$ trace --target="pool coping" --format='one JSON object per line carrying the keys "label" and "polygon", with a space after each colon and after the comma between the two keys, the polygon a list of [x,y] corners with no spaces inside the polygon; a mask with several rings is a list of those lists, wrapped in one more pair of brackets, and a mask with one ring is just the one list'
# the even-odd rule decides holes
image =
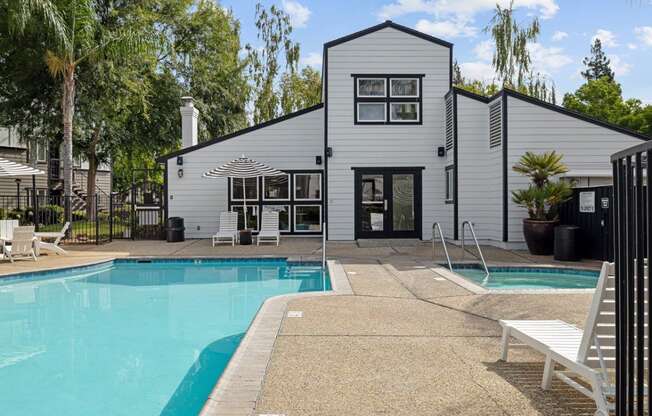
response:
{"label": "pool coping", "polygon": [[269,298],[263,303],[242,340],[228,364],[206,401],[200,413],[201,416],[225,415],[234,416],[250,416],[254,414],[257,402],[262,391],[264,380],[278,334],[286,314],[288,303],[293,300],[301,298],[322,296],[345,295],[352,295],[353,291],[345,271],[340,262],[336,260],[328,260],[327,265],[331,282],[332,290],[328,292],[310,292],[281,295]]}
{"label": "pool coping", "polygon": [[[430,269],[455,284],[475,294],[482,295],[488,294],[495,295],[534,294],[591,294],[595,292],[595,288],[581,289],[566,289],[562,288],[558,289],[487,289],[475,283],[461,275],[452,271],[438,263],[434,263]],[[569,269],[588,271],[599,271],[599,269],[585,266],[563,265],[540,264],[532,263],[488,263],[487,267],[503,267],[526,268],[546,268]],[[471,261],[467,262],[457,262],[457,264],[467,263],[480,265],[480,263]]]}

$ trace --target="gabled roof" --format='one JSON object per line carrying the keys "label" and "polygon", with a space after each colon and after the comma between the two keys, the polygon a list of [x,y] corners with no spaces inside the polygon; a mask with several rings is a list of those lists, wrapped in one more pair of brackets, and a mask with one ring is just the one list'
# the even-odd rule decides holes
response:
{"label": "gabled roof", "polygon": [[372,33],[387,28],[392,28],[411,35],[448,48],[452,48],[453,44],[435,37],[426,34],[402,25],[393,22],[389,20],[385,21],[385,22],[354,33],[328,42],[323,45],[325,49],[347,42]]}
{"label": "gabled roof", "polygon": [[315,105],[265,122],[222,136],[185,148],[167,154],[155,159],[159,163],[164,163],[169,159],[178,156],[215,144],[264,128],[313,111],[323,108],[323,102]]}
{"label": "gabled roof", "polygon": [[508,88],[505,88],[498,93],[490,97],[483,96],[458,87],[453,87],[453,91],[457,94],[486,103],[488,103],[499,97],[507,95],[521,100],[537,106],[541,107],[605,128],[642,140],[652,140],[652,137],[647,136],[638,132],[612,123],[606,122],[564,107],[550,103],[545,101],[519,92]]}

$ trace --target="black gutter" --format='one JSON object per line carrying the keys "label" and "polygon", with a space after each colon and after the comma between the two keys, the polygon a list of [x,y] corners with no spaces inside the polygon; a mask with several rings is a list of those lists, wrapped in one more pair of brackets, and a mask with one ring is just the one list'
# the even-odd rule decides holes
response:
{"label": "black gutter", "polygon": [[324,45],[323,52],[323,90],[324,124],[324,147],[323,151],[324,169],[323,189],[324,193],[323,198],[323,220],[326,224],[326,229],[322,230],[328,241],[328,231],[329,227],[328,216],[328,166],[329,162],[328,149],[328,49],[326,45]]}
{"label": "black gutter", "polygon": [[458,131],[457,95],[456,91],[453,89],[453,157],[454,161],[453,178],[454,206],[453,204],[454,228],[454,240],[458,240],[459,236],[459,221],[458,178],[459,173],[458,152]]}
{"label": "black gutter", "polygon": [[503,241],[508,243],[508,206],[509,202],[508,193],[509,192],[508,185],[508,105],[507,94],[503,93],[502,96],[502,154],[503,170],[502,174],[503,184]]}
{"label": "black gutter", "polygon": [[323,102],[319,104],[303,109],[297,111],[244,129],[235,132],[230,134],[206,141],[193,146],[181,149],[177,151],[166,154],[156,159],[157,163],[162,163],[170,158],[182,155],[223,141],[243,135],[262,128],[267,127],[310,112],[320,109],[324,106]]}

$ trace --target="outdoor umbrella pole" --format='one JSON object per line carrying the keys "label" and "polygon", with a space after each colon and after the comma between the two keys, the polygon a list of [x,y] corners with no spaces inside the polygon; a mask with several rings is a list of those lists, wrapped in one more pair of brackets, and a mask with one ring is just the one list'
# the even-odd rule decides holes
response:
{"label": "outdoor umbrella pole", "polygon": [[244,223],[243,230],[247,230],[248,229],[247,224],[247,212],[246,193],[246,178],[243,178],[243,195]]}

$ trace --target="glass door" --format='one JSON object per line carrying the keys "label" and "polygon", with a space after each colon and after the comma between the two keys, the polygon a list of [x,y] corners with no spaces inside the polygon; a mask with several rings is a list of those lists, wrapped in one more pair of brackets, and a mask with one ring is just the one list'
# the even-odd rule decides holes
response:
{"label": "glass door", "polygon": [[421,198],[421,169],[387,168],[379,169],[365,168],[356,170],[355,178],[356,208],[355,212],[356,222],[356,238],[419,238],[421,234]]}

